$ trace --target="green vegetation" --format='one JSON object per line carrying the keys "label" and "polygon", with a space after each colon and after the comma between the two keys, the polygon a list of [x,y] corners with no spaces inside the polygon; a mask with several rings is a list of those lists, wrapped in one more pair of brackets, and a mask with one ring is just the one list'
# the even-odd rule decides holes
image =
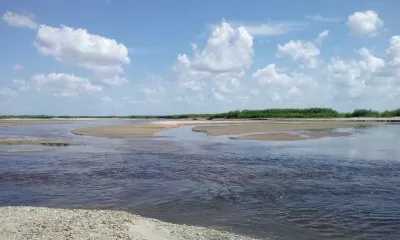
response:
{"label": "green vegetation", "polygon": [[121,116],[63,116],[41,115],[6,115],[0,116],[0,119],[20,118],[31,119],[42,119],[61,118],[65,119],[76,118],[108,118],[143,119],[151,118],[174,119],[194,119],[203,118],[212,119],[216,118],[235,119],[254,119],[277,118],[337,118],[366,117],[395,117],[400,116],[400,108],[395,110],[381,112],[369,109],[357,109],[350,113],[342,113],[330,108],[306,108],[302,109],[288,108],[282,108],[280,109],[248,110],[238,110],[215,114],[192,114],[170,115],[143,115]]}

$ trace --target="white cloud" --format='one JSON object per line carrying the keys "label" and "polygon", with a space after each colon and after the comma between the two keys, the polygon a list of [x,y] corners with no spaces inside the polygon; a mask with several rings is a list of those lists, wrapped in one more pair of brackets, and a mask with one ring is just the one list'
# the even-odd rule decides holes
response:
{"label": "white cloud", "polygon": [[358,52],[361,57],[363,61],[364,62],[360,62],[360,65],[364,68],[369,72],[374,72],[378,70],[383,68],[385,65],[385,61],[373,55],[369,50],[365,48],[361,48]]}
{"label": "white cloud", "polygon": [[365,35],[371,37],[378,35],[378,31],[383,27],[383,22],[379,17],[377,13],[371,10],[367,10],[369,11],[361,12],[356,12],[349,16],[347,24],[353,34],[360,35]]}
{"label": "white cloud", "polygon": [[263,86],[271,84],[276,85],[287,85],[291,81],[291,77],[285,73],[280,69],[276,68],[276,64],[270,64],[265,67],[266,68],[260,69],[259,69],[254,73],[252,74],[252,78],[257,80],[259,84]]}
{"label": "white cloud", "polygon": [[217,89],[222,92],[227,93],[234,91],[240,87],[240,83],[238,79],[241,77],[242,77],[243,74],[239,73],[240,74],[232,73],[221,73],[214,77],[214,81]]}
{"label": "white cloud", "polygon": [[18,64],[14,64],[16,65],[13,65],[13,70],[18,71],[22,70],[23,68],[24,67]]}
{"label": "white cloud", "polygon": [[9,25],[15,27],[27,28],[32,29],[36,29],[38,25],[37,24],[32,16],[24,15],[16,13],[14,13],[10,11],[7,11],[3,14],[2,19]]}
{"label": "white cloud", "polygon": [[249,34],[254,37],[259,36],[274,36],[286,34],[290,32],[297,31],[298,31],[304,28],[306,24],[298,22],[272,22],[268,23],[244,23],[243,25]]}
{"label": "white cloud", "polygon": [[316,15],[310,15],[306,16],[306,19],[314,21],[323,22],[329,22],[333,23],[336,22],[340,22],[340,18],[336,17],[325,17],[318,14],[314,14]]}
{"label": "white cloud", "polygon": [[105,103],[109,103],[113,102],[113,99],[111,97],[107,96],[104,96],[100,98],[101,102]]}
{"label": "white cloud", "polygon": [[288,56],[289,56],[295,61],[301,61],[305,67],[310,68],[316,68],[318,65],[318,58],[320,54],[320,50],[311,42],[299,40],[296,41],[292,40],[284,45],[277,44],[277,48],[278,52],[276,53],[277,57]]}
{"label": "white cloud", "polygon": [[329,35],[329,31],[327,30],[322,31],[324,32],[319,33],[318,37],[316,38],[315,43],[319,45],[322,45],[323,40]]}
{"label": "white cloud", "polygon": [[119,75],[115,75],[115,76],[108,78],[103,79],[101,82],[107,85],[115,86],[120,85],[121,85],[128,82],[128,80],[126,78]]}
{"label": "white cloud", "polygon": [[254,52],[253,47],[253,38],[243,26],[235,27],[224,21],[220,24],[215,26],[203,50],[199,50],[196,44],[192,44],[193,52],[193,56],[191,57],[185,54],[179,54],[174,69],[178,74],[179,80],[182,87],[195,91],[201,91],[207,86],[207,82],[213,80],[218,86],[219,90],[224,91],[230,91],[239,85],[238,77],[242,76],[242,72],[249,68],[252,62]]}
{"label": "white cloud", "polygon": [[19,91],[26,91],[30,90],[30,86],[27,82],[23,80],[22,80],[17,79],[13,80],[13,82],[16,87]]}
{"label": "white cloud", "polygon": [[101,36],[89,33],[86,29],[75,29],[66,26],[56,27],[41,25],[37,32],[35,45],[40,53],[47,56],[52,56],[58,61],[66,62],[77,66],[86,69],[101,73],[107,73],[114,74],[123,72],[123,65],[129,64],[130,60],[127,48],[122,44],[113,39],[106,38]]}
{"label": "white cloud", "polygon": [[102,87],[91,83],[87,78],[78,77],[72,74],[58,73],[51,73],[46,75],[44,74],[39,74],[32,77],[33,84],[34,84],[37,91],[49,92],[56,96],[73,97],[85,93],[91,93],[95,92],[102,91]]}
{"label": "white cloud", "polygon": [[233,28],[228,22],[222,22],[220,25],[216,26],[207,42],[207,44],[203,50],[199,51],[196,45],[192,44],[193,50],[193,57],[188,57],[186,54],[178,55],[178,62],[182,64],[187,65],[193,70],[209,72],[223,72],[240,71],[249,67],[252,61],[253,51],[253,39],[244,27]]}
{"label": "white cloud", "polygon": [[388,64],[392,69],[393,67],[394,72],[400,75],[400,36],[392,36],[390,40],[389,41],[389,48],[385,51],[389,54],[390,58],[390,62]]}
{"label": "white cloud", "polygon": [[327,66],[327,71],[324,75],[327,79],[340,88],[347,92],[347,96],[351,98],[357,98],[365,96],[368,94],[368,89],[372,86],[382,86],[388,83],[387,81],[380,81],[382,80],[379,76],[379,72],[385,68],[385,61],[375,56],[366,48],[362,48],[356,52],[360,55],[360,60],[345,60],[338,57],[335,57],[331,59]]}

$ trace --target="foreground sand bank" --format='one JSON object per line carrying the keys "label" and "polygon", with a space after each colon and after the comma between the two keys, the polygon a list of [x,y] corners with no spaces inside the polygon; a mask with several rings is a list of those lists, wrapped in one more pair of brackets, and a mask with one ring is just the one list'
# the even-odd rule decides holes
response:
{"label": "foreground sand bank", "polygon": [[228,239],[237,240],[251,240],[251,238],[206,228],[173,224],[164,222],[153,219],[145,218],[125,212],[118,211],[98,210],[79,210],[55,209],[36,207],[0,207],[0,235],[2,239],[12,240],[33,239],[51,240],[56,239],[97,239],[110,240],[114,239],[139,240],[207,240],[211,239],[216,240]]}
{"label": "foreground sand bank", "polygon": [[263,132],[286,131],[305,130],[324,129],[347,128],[351,127],[373,125],[378,123],[355,122],[343,121],[288,121],[284,122],[280,121],[257,120],[253,121],[247,120],[235,120],[203,121],[192,121],[186,120],[178,121],[163,121],[134,124],[129,124],[113,126],[103,126],[75,129],[70,132],[79,135],[102,137],[121,138],[150,137],[154,137],[154,134],[165,130],[185,126],[196,126],[191,130],[198,132],[203,132],[210,136],[215,136],[239,134]]}

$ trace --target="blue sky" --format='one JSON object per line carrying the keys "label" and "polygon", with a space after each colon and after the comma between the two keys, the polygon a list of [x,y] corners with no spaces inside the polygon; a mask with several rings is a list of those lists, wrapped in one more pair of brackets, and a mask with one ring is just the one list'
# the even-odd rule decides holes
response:
{"label": "blue sky", "polygon": [[301,1],[251,1],[251,4],[245,1],[160,1],[95,0],[75,1],[9,1],[1,0],[0,5],[1,20],[0,25],[0,114],[112,115],[192,113],[217,112],[239,109],[324,106],[344,111],[350,111],[356,108],[373,108],[381,110],[397,108],[400,95],[400,33],[399,18],[395,11],[400,7],[400,1]]}

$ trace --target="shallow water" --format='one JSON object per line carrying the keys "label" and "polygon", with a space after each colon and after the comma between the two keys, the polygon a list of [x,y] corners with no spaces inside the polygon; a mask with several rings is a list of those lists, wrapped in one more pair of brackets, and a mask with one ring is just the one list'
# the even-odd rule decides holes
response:
{"label": "shallow water", "polygon": [[[268,142],[231,140],[226,137],[208,137],[201,133],[190,132],[190,127],[165,131],[159,135],[180,137],[176,138],[148,139],[110,139],[70,135],[70,129],[94,125],[121,124],[121,121],[93,121],[67,124],[27,126],[0,128],[0,136],[18,136],[41,137],[82,142],[84,146],[48,147],[53,151],[10,153],[0,152],[0,205],[24,205],[58,207],[121,209],[167,221],[213,227],[264,238],[289,239],[398,239],[400,230],[400,125],[388,125],[369,128],[344,129],[353,132],[353,136],[289,142]],[[14,151],[21,146],[12,146]],[[45,147],[31,146],[36,149]]]}

